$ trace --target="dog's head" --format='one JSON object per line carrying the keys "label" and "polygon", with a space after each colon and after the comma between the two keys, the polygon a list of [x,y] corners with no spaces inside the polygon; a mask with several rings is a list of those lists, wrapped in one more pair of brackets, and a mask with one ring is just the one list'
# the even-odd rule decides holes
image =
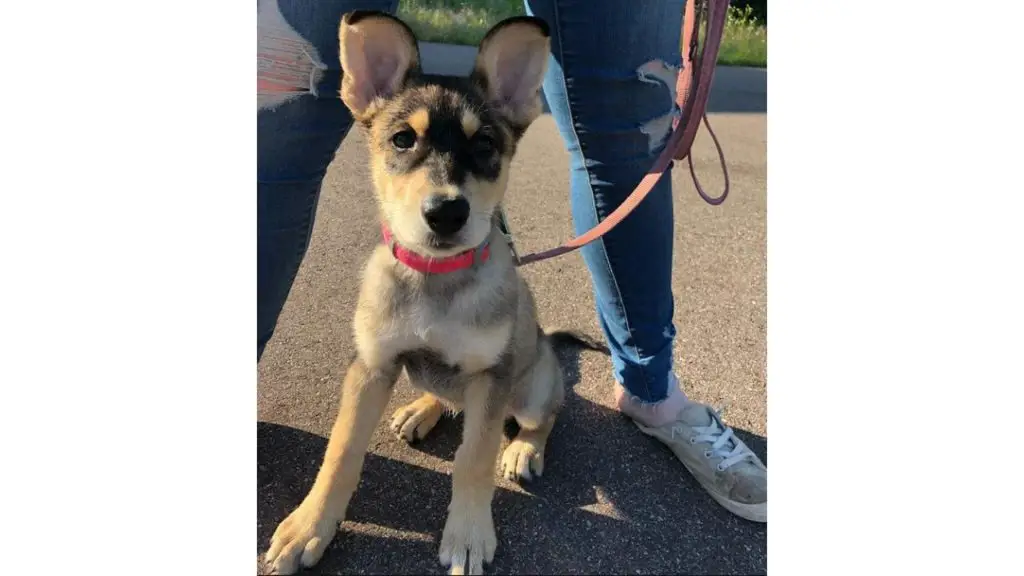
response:
{"label": "dog's head", "polygon": [[471,78],[449,86],[427,83],[420,78],[418,48],[413,32],[398,19],[378,12],[353,12],[345,15],[340,26],[340,54],[343,70],[342,99],[357,121],[367,128],[374,183],[383,218],[400,244],[424,254],[441,258],[482,244],[491,230],[493,214],[505,193],[510,163],[519,139],[541,110],[539,89],[546,69],[550,46],[547,26],[539,19],[524,17],[510,18],[493,27],[481,42]]}

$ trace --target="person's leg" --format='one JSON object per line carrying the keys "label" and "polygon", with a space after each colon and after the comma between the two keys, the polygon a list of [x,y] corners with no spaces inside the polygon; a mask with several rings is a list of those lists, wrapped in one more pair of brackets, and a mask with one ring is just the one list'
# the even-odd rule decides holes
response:
{"label": "person's leg", "polygon": [[336,150],[352,124],[351,116],[339,98],[341,71],[338,53],[338,26],[344,13],[358,8],[395,12],[398,0],[258,0],[258,133],[257,298],[258,360],[274,331],[277,320],[306,251],[313,226],[322,179]]}
{"label": "person's leg", "polygon": [[[645,175],[663,149],[679,111],[675,103],[675,88],[680,56],[681,23],[686,0],[646,0],[637,3],[614,0],[525,0],[527,12],[548,21],[552,35],[552,54],[543,90],[570,155],[571,203],[576,234],[583,233],[615,210]],[[718,502],[745,518],[764,520],[766,500],[764,467],[708,407],[687,401],[672,371],[672,348],[675,335],[671,281],[673,237],[672,179],[666,175],[631,215],[601,239],[580,250],[592,277],[600,322],[612,351],[618,408],[633,419],[641,429],[666,443]]]}
{"label": "person's leg", "polygon": [[[592,0],[527,0],[527,11],[547,21],[552,28],[552,55],[543,91],[571,156],[570,179],[572,214],[577,235],[589,229],[619,206],[649,169],[662,150],[678,110],[673,102],[676,70],[680,62],[680,30],[684,0],[654,0],[639,2]],[[580,250],[591,273],[600,322],[611,347],[616,379],[633,397],[645,403],[663,402],[669,394],[674,329],[671,278],[673,227],[671,178],[665,176],[631,215],[601,239]]]}

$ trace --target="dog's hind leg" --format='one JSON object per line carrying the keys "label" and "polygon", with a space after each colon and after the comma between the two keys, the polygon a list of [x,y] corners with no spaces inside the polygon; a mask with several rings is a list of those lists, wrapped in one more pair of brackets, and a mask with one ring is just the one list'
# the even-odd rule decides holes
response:
{"label": "dog's hind leg", "polygon": [[444,412],[444,405],[437,397],[429,393],[425,393],[416,400],[396,410],[392,418],[391,428],[398,436],[411,443],[426,436],[438,422]]}
{"label": "dog's hind leg", "polygon": [[528,376],[531,380],[527,386],[528,393],[513,409],[512,413],[521,429],[504,451],[501,464],[502,474],[507,480],[516,481],[520,479],[528,481],[543,474],[545,447],[565,395],[564,384],[561,371],[554,353],[548,342],[543,342],[538,361]]}
{"label": "dog's hind leg", "polygon": [[520,431],[505,450],[503,454],[501,467],[504,478],[510,481],[524,480],[529,481],[536,477],[542,476],[544,467],[544,452],[547,440],[555,421],[555,414],[551,414],[539,427],[531,429],[520,426]]}

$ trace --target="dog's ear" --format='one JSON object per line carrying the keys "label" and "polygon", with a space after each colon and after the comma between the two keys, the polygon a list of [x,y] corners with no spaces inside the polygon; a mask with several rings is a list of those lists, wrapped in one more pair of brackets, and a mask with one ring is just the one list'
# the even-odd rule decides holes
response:
{"label": "dog's ear", "polygon": [[357,120],[366,121],[375,113],[380,99],[387,99],[400,90],[412,72],[419,69],[419,55],[416,39],[407,25],[389,14],[372,11],[352,11],[343,16],[339,31],[339,50],[343,76],[341,90],[342,100]]}
{"label": "dog's ear", "polygon": [[514,125],[524,130],[541,112],[540,88],[546,71],[550,52],[549,28],[543,20],[534,17],[520,16],[507,19],[494,26],[485,36],[481,42],[471,77],[492,105],[503,114]]}

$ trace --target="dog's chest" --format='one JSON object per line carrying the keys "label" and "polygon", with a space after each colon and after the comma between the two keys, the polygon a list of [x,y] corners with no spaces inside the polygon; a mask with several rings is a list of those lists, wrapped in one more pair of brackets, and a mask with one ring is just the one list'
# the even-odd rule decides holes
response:
{"label": "dog's chest", "polygon": [[508,347],[512,336],[515,316],[504,277],[496,274],[475,276],[462,284],[455,283],[426,285],[411,283],[399,283],[394,286],[401,293],[395,300],[400,303],[391,315],[388,329],[384,331],[379,342],[391,357],[414,351],[428,351],[434,360],[465,373],[476,373],[497,365]]}
{"label": "dog's chest", "polygon": [[511,320],[490,326],[482,327],[468,325],[455,319],[445,318],[434,318],[421,314],[412,317],[407,327],[407,339],[413,343],[411,349],[423,348],[433,351],[448,365],[457,367],[464,372],[475,372],[483,370],[496,364],[507,347],[512,328]]}

